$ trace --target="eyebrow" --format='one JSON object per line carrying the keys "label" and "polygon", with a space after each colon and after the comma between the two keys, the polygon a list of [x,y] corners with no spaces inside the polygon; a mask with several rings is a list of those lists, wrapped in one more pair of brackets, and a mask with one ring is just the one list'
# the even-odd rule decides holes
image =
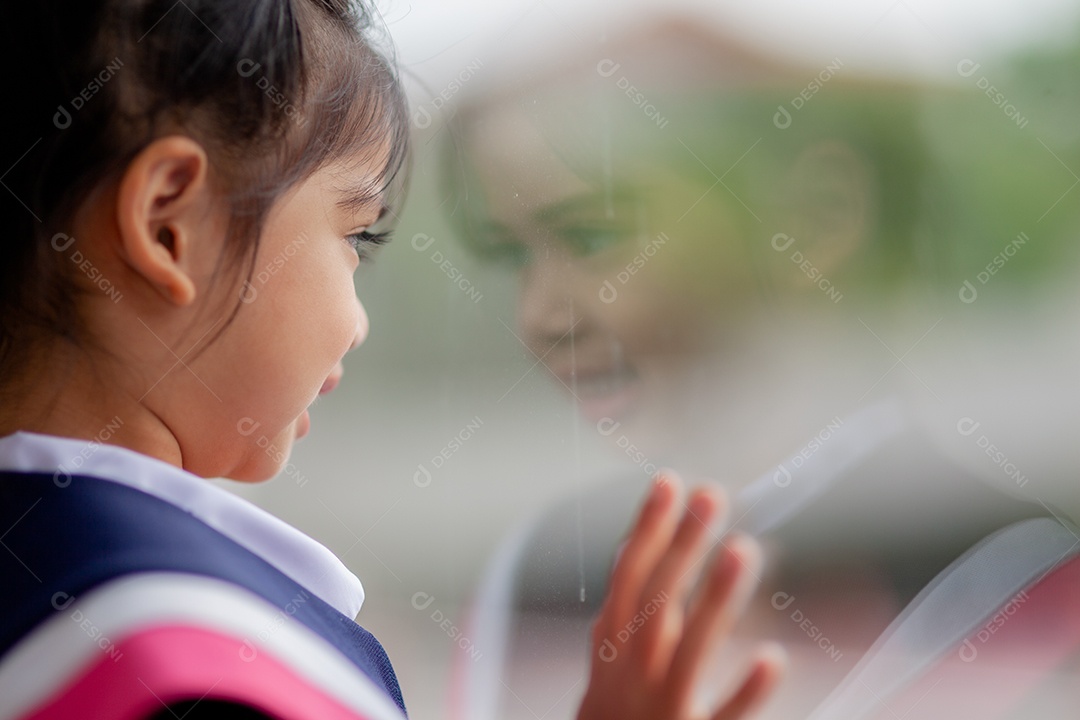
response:
{"label": "eyebrow", "polygon": [[598,207],[605,207],[609,199],[613,207],[627,203],[635,199],[632,193],[622,188],[614,188],[609,197],[602,191],[586,192],[545,205],[533,213],[533,217],[536,221],[547,224],[555,223],[577,213],[587,212]]}
{"label": "eyebrow", "polygon": [[384,190],[374,179],[370,179],[366,182],[345,188],[339,188],[340,197],[338,201],[338,207],[353,213],[359,213],[378,203],[380,208],[379,216],[380,220],[389,209],[383,200]]}

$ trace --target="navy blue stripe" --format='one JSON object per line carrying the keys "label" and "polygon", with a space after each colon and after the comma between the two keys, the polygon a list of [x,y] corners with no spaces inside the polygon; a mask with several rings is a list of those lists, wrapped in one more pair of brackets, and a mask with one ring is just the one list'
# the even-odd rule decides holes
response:
{"label": "navy blue stripe", "polygon": [[130,573],[154,571],[186,572],[226,580],[257,594],[335,646],[405,710],[397,679],[383,647],[370,633],[256,555],[174,505],[132,488],[100,479],[75,476],[62,488],[47,474],[0,472],[0,655],[53,613],[66,596],[77,597],[98,585]]}

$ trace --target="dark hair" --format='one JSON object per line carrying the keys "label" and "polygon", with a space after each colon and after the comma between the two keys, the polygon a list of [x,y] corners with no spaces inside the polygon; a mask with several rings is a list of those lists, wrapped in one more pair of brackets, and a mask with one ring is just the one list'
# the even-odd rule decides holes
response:
{"label": "dark hair", "polygon": [[7,6],[0,36],[0,52],[8,68],[20,68],[5,91],[13,107],[6,115],[0,218],[5,234],[0,243],[0,377],[8,380],[28,357],[24,351],[40,338],[61,337],[80,344],[88,341],[77,317],[78,283],[52,242],[69,227],[74,213],[103,182],[118,179],[136,154],[157,137],[178,132],[191,136],[207,149],[214,181],[230,206],[227,251],[217,271],[234,270],[245,261],[251,277],[263,219],[276,198],[328,162],[347,157],[381,158],[389,143],[389,157],[370,195],[378,198],[401,173],[408,153],[408,119],[404,95],[391,60],[378,49],[371,10],[349,0],[85,0],[75,3],[39,0]]}

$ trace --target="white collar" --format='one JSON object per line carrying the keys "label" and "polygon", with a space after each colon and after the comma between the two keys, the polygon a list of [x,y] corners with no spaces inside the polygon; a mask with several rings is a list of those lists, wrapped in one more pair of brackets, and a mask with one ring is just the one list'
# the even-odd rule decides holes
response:
{"label": "white collar", "polygon": [[888,397],[848,415],[846,421],[836,417],[831,421],[797,453],[746,486],[738,494],[737,503],[742,510],[741,529],[756,535],[762,534],[785,524],[847,472],[887,442],[908,428],[908,420],[899,399]]}
{"label": "white collar", "polygon": [[21,431],[0,439],[0,469],[22,472],[67,473],[94,477],[124,485],[154,496],[183,510],[263,559],[348,617],[354,618],[362,606],[365,592],[360,581],[328,548],[270,513],[200,477],[162,461],[119,446]]}

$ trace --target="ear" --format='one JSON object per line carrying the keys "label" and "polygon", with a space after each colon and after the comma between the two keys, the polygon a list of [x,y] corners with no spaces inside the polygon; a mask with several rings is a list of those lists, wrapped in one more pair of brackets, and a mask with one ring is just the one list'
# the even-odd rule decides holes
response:
{"label": "ear", "polygon": [[821,272],[838,274],[868,240],[876,194],[870,168],[862,156],[846,143],[832,140],[814,143],[801,152],[789,172],[787,182],[789,216],[786,221],[802,252]]}
{"label": "ear", "polygon": [[179,306],[188,305],[194,300],[196,292],[192,274],[192,259],[194,239],[206,235],[211,196],[207,180],[208,158],[201,145],[188,137],[171,136],[155,140],[137,154],[127,167],[119,184],[116,211],[122,251],[128,265],[169,301]]}

